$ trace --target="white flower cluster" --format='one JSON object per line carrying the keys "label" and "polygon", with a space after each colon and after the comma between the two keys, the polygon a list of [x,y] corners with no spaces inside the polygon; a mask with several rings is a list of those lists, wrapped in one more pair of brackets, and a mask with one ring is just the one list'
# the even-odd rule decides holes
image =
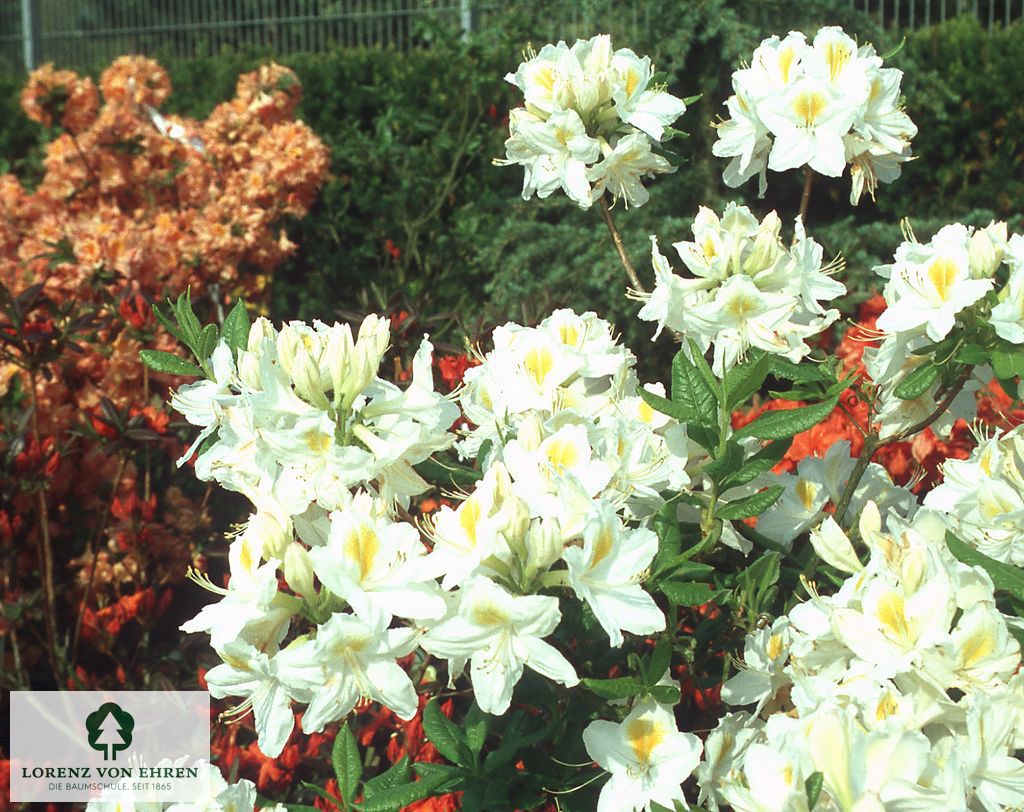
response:
{"label": "white flower cluster", "polygon": [[722,699],[735,706],[753,706],[752,712],[729,713],[707,739],[705,760],[697,770],[701,803],[714,811],[726,804],[737,810],[808,810],[806,783],[815,772],[823,775],[818,810],[1019,808],[1024,801],[1024,764],[1014,755],[1024,744],[1024,676],[1019,671],[1021,649],[995,605],[991,580],[983,570],[957,562],[944,544],[945,522],[941,514],[921,509],[911,523],[891,513],[884,531],[878,510],[870,503],[862,513],[859,530],[871,558],[862,566],[848,538],[830,517],[811,534],[814,547],[826,562],[850,575],[836,594],[824,598],[809,586],[813,598],[747,637],[742,670],[723,685]]}
{"label": "white flower cluster", "polygon": [[773,211],[759,223],[747,207],[730,202],[722,216],[702,206],[692,225],[694,240],[677,242],[673,246],[693,277],[684,278],[675,274],[652,236],[652,259],[657,283],[638,314],[640,319],[658,322],[655,339],[665,327],[685,337],[694,339],[702,351],[714,346],[713,368],[719,376],[742,360],[749,348],[757,348],[798,361],[810,351],[804,340],[821,332],[838,318],[838,310],[827,310],[820,304],[845,293],[845,286],[829,276],[842,267],[840,262],[822,265],[823,248],[806,234],[798,217],[795,242],[788,249],[780,239],[781,221]]}
{"label": "white flower cluster", "polygon": [[[856,461],[850,456],[850,441],[844,440],[831,445],[823,457],[807,456],[798,461],[796,474],[783,473],[771,475],[771,484],[783,485],[785,490],[778,500],[757,518],[757,531],[788,548],[796,537],[823,520],[827,505],[838,505]],[[848,505],[848,515],[859,515],[868,502],[874,502],[879,509],[895,508],[904,516],[912,515],[917,507],[917,499],[908,489],[895,485],[886,469],[881,465],[870,461]]]}
{"label": "white flower cluster", "polygon": [[860,46],[838,27],[820,28],[810,45],[802,32],[790,32],[784,40],[772,35],[755,49],[751,65],[733,73],[733,94],[726,103],[730,117],[718,125],[718,139],[711,150],[715,156],[732,158],[722,177],[733,188],[758,174],[761,197],[767,187],[767,169],[780,172],[805,166],[825,176],[840,177],[848,163],[851,168],[851,203],[856,205],[865,189],[873,198],[878,181],[891,182],[901,174],[901,164],[911,158],[909,143],[918,130],[899,105],[902,70],[882,67],[882,60],[870,44]]}
{"label": "white flower cluster", "polygon": [[542,199],[561,189],[582,208],[588,208],[606,192],[636,207],[647,202],[649,195],[640,178],[675,171],[666,158],[652,151],[652,142],[661,142],[666,128],[686,110],[684,102],[652,83],[654,72],[649,57],[639,57],[629,49],[612,50],[610,36],[600,35],[570,46],[563,42],[545,45],[538,53],[532,53],[507,79],[524,93],[525,106],[510,111],[510,136],[506,142],[506,159],[497,163],[522,165],[525,170],[523,198],[528,200],[535,191]]}
{"label": "white flower cluster", "polygon": [[276,331],[266,319],[258,319],[250,329],[247,348],[235,355],[225,341],[213,351],[212,364],[215,378],[182,387],[173,397],[170,405],[203,430],[179,463],[187,459],[204,440],[215,435],[217,439],[200,453],[195,465],[197,478],[240,492],[258,506],[274,502],[288,515],[301,514],[314,500],[321,509],[336,509],[351,486],[371,486],[386,499],[398,498],[408,504],[408,497],[424,492],[429,486],[411,468],[435,451],[449,446],[456,438],[446,431],[458,416],[458,408],[433,391],[430,342],[424,340],[414,360],[412,385],[404,391],[378,377],[377,371],[390,339],[389,320],[369,315],[354,338],[349,325],[291,322]]}
{"label": "white flower cluster", "polygon": [[986,555],[1001,562],[1024,567],[1024,427],[1018,427],[983,440],[967,460],[947,459],[942,466],[944,481],[925,496],[925,505],[945,513],[950,521],[950,529],[962,540]]}
{"label": "white flower cluster", "polygon": [[[888,308],[878,317],[877,328],[885,336],[879,347],[867,347],[863,357],[868,374],[879,388],[878,413],[883,439],[922,420],[934,411],[938,379],[917,398],[905,400],[896,396],[893,391],[922,364],[929,362],[929,356],[913,354],[923,347],[946,338],[956,326],[959,313],[974,313],[973,306],[984,300],[991,291],[998,289],[997,303],[985,317],[998,336],[1013,343],[1024,343],[1024,329],[1021,325],[1024,308],[1024,236],[1015,235],[1008,239],[1006,223],[993,223],[979,230],[955,223],[941,228],[926,245],[909,238],[896,249],[893,264],[878,266],[873,270],[887,280],[883,293]],[[975,412],[974,392],[993,377],[990,368],[983,366],[975,373],[948,410],[932,427],[938,433],[948,432],[956,418],[971,419]],[[1005,284],[1000,279],[1002,265],[1009,269]]]}
{"label": "white flower cluster", "polygon": [[[196,573],[194,579],[222,597],[181,627],[188,632],[206,632],[223,662],[205,674],[212,696],[244,698],[231,714],[253,709],[260,748],[271,757],[281,752],[294,726],[292,702],[306,703],[302,729],[313,733],[346,716],[362,697],[380,702],[408,720],[419,706],[411,677],[396,661],[419,649],[448,660],[453,681],[469,662],[475,699],[486,713],[504,713],[525,666],[567,686],[579,683],[574,667],[546,640],[561,620],[557,597],[537,594],[544,587],[567,586],[590,607],[616,646],[626,631],[644,635],[665,628],[665,617],[640,584],[657,550],[657,536],[647,528],[627,526],[626,519],[651,515],[663,504],[659,491],[685,484],[685,433],[638,398],[632,356],[613,340],[611,326],[592,315],[560,310],[535,329],[509,324],[495,332],[496,349],[468,374],[462,399],[466,414],[479,425],[461,445],[472,454],[488,441],[482,477],[455,510],[444,506],[423,528],[399,517],[408,497],[426,488],[411,466],[455,439],[447,431],[459,409],[433,391],[429,343],[424,341],[414,360],[413,383],[404,391],[377,378],[377,367],[388,343],[387,322],[368,316],[355,341],[346,327],[290,323],[277,332],[263,319],[252,326],[247,348],[235,357],[225,343],[214,352],[215,380],[184,386],[172,403],[215,441],[197,458],[197,473],[246,494],[257,510],[229,546],[230,582],[225,590]],[[434,541],[428,550],[421,529]]]}

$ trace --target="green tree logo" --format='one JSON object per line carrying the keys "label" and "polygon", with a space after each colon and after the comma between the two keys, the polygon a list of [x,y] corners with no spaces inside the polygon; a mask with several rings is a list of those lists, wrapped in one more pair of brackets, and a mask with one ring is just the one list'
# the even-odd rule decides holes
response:
{"label": "green tree logo", "polygon": [[132,733],[134,726],[134,717],[114,702],[109,702],[102,705],[87,717],[86,724],[89,745],[94,749],[104,753],[104,760],[116,760],[117,752],[128,748],[132,741]]}

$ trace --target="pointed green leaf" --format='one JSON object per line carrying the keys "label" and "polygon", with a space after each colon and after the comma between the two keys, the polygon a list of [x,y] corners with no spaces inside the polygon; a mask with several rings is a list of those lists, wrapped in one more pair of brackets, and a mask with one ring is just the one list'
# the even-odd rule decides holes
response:
{"label": "pointed green leaf", "polygon": [[823,772],[814,772],[809,776],[805,782],[805,790],[808,806],[808,810],[812,810],[817,803],[821,794],[823,783]]}
{"label": "pointed green leaf", "polygon": [[463,733],[453,722],[444,715],[436,698],[430,701],[424,709],[423,718],[423,726],[425,734],[438,750],[448,761],[461,766],[471,766],[473,760]]}
{"label": "pointed green leaf", "polygon": [[734,368],[727,373],[724,383],[726,393],[726,408],[731,412],[753,394],[759,391],[771,370],[773,355],[763,351],[759,356]]}
{"label": "pointed green leaf", "polygon": [[784,438],[773,442],[763,448],[747,460],[736,473],[725,477],[720,484],[723,490],[749,483],[759,476],[772,470],[783,458],[791,445],[791,438]]}
{"label": "pointed green leaf", "polygon": [[620,699],[635,696],[644,691],[644,683],[637,677],[622,677],[610,679],[601,679],[585,678],[581,681],[583,685],[594,693],[606,699]]}
{"label": "pointed green leaf", "polygon": [[466,715],[465,720],[466,741],[475,760],[479,755],[488,734],[491,716],[480,709],[475,700]]}
{"label": "pointed green leaf", "polygon": [[686,582],[674,580],[664,580],[657,584],[658,589],[666,596],[671,603],[681,606],[693,606],[707,603],[716,593],[710,585],[704,583]]}
{"label": "pointed green leaf", "polygon": [[669,640],[663,637],[655,646],[648,663],[646,671],[646,683],[650,687],[654,686],[665,674],[669,669],[671,662],[671,646]]}
{"label": "pointed green leaf", "polygon": [[167,374],[191,376],[204,376],[203,371],[197,366],[173,354],[162,351],[145,349],[140,351],[140,357],[144,364],[155,371]]}
{"label": "pointed green leaf", "polygon": [[683,405],[653,393],[641,387],[637,391],[643,401],[657,411],[681,422],[686,422],[692,418],[689,412]]}
{"label": "pointed green leaf", "polygon": [[682,405],[687,415],[684,422],[693,422],[710,427],[717,425],[718,417],[717,408],[718,400],[714,387],[710,385],[695,363],[688,358],[684,350],[680,350],[675,356],[672,366],[672,402]]}
{"label": "pointed green leaf", "polygon": [[729,520],[737,520],[760,515],[772,505],[782,494],[785,490],[784,486],[776,485],[756,494],[731,502],[716,510],[715,515],[719,518]]}
{"label": "pointed green leaf", "polygon": [[223,321],[222,332],[223,337],[231,349],[237,352],[247,347],[250,328],[250,319],[244,301],[239,298]]}
{"label": "pointed green leaf", "polygon": [[441,775],[428,778],[424,777],[417,781],[393,786],[383,790],[376,794],[371,799],[367,799],[363,805],[363,812],[394,812],[426,797],[451,778]]}
{"label": "pointed green leaf", "polygon": [[811,363],[799,364],[778,356],[772,355],[770,374],[776,377],[799,383],[819,383],[827,380],[819,365]]}
{"label": "pointed green leaf", "polygon": [[741,445],[730,438],[726,443],[724,452],[704,466],[703,472],[715,482],[720,483],[729,475],[737,472],[744,463],[744,451]]}
{"label": "pointed green leaf", "polygon": [[353,800],[358,790],[362,771],[362,762],[359,750],[354,735],[346,721],[339,730],[334,742],[332,750],[332,764],[342,798],[350,804]]}
{"label": "pointed green leaf", "polygon": [[197,357],[201,363],[208,360],[219,342],[219,332],[217,326],[213,324],[208,324],[203,329],[200,336],[200,341],[197,348]]}
{"label": "pointed green leaf", "polygon": [[925,393],[937,379],[940,371],[939,367],[929,361],[926,361],[913,370],[906,378],[897,385],[893,391],[896,397],[905,400],[913,400]]}
{"label": "pointed green leaf", "polygon": [[[151,307],[156,318],[165,329],[180,342],[185,343],[184,332],[162,312],[158,305],[155,302]],[[174,312],[172,306],[172,316]]]}
{"label": "pointed green leaf", "polygon": [[370,779],[364,783],[364,800],[368,800],[382,791],[403,784],[409,783],[409,758],[406,754],[401,759],[390,767],[387,771]]}
{"label": "pointed green leaf", "polygon": [[680,689],[673,685],[667,684],[652,686],[648,691],[659,704],[671,706],[677,704],[680,700]]}
{"label": "pointed green leaf", "polygon": [[811,428],[829,416],[838,402],[838,398],[832,397],[822,402],[809,406],[783,410],[766,411],[753,421],[740,429],[734,435],[735,440],[747,436],[773,440],[790,437]]}
{"label": "pointed green leaf", "polygon": [[991,357],[992,368],[999,379],[1011,379],[1015,376],[1024,376],[1024,353],[1018,349],[1011,350],[997,349],[992,352]]}

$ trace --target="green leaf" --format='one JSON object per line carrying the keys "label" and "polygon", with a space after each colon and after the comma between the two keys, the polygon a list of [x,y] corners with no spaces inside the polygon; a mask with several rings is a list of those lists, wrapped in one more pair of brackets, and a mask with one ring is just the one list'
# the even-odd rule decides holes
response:
{"label": "green leaf", "polygon": [[479,708],[478,704],[474,701],[466,715],[464,722],[467,744],[475,760],[480,754],[488,732],[490,723],[490,716]]}
{"label": "green leaf", "polygon": [[670,501],[657,513],[652,522],[652,528],[656,533],[659,540],[658,551],[652,563],[652,572],[657,573],[664,564],[678,556],[681,550],[681,534],[678,520],[676,518],[676,505]]}
{"label": "green leaf", "polygon": [[808,806],[808,810],[812,810],[818,801],[822,790],[823,782],[823,772],[814,772],[809,776],[805,782],[805,789]]}
{"label": "green leaf", "polygon": [[726,408],[731,412],[753,394],[759,391],[771,370],[773,355],[763,352],[760,356],[734,368],[727,373],[724,382],[726,394]]}
{"label": "green leaf", "polygon": [[918,398],[928,390],[938,377],[940,371],[939,367],[929,361],[921,364],[915,369],[902,381],[892,390],[898,399],[911,400]]}
{"label": "green leaf", "polygon": [[427,797],[450,778],[443,776],[436,776],[429,778],[422,778],[418,781],[392,786],[374,795],[371,799],[367,799],[363,805],[364,812],[395,812],[417,801]]}
{"label": "green leaf", "polygon": [[722,392],[721,383],[709,365],[704,354],[694,339],[689,337],[688,342],[691,352],[690,358],[692,362],[710,390],[716,393],[716,401],[718,398],[718,393]]}
{"label": "green leaf", "polygon": [[781,357],[772,355],[770,373],[776,377],[799,383],[819,383],[828,380],[822,372],[819,365],[811,363],[805,364],[798,364]]}
{"label": "green leaf", "polygon": [[744,451],[741,445],[730,438],[726,443],[724,453],[704,466],[703,472],[715,482],[720,484],[728,475],[736,473],[742,466],[744,461]]}
{"label": "green leaf", "polygon": [[436,698],[428,703],[424,710],[423,717],[423,724],[424,732],[437,749],[448,761],[461,766],[470,766],[473,760],[463,732],[449,719],[444,715]]}
{"label": "green leaf", "polygon": [[638,677],[622,677],[610,679],[601,679],[585,678],[581,681],[584,686],[599,696],[606,699],[619,699],[632,697],[641,693],[646,689],[643,683]]}
{"label": "green leaf", "polygon": [[368,800],[384,790],[407,783],[409,778],[409,758],[406,754],[401,759],[390,767],[387,771],[370,779],[364,783],[364,800]]}
{"label": "green leaf", "polygon": [[776,440],[793,436],[814,426],[829,416],[838,402],[838,398],[833,397],[814,405],[785,410],[766,411],[753,421],[740,429],[734,435],[734,439],[750,436],[762,439]]}
{"label": "green leaf", "polygon": [[528,726],[533,722],[532,717],[528,717],[521,712],[515,712],[505,729],[499,745],[496,749],[488,753],[484,762],[484,770],[488,773],[495,773],[514,760],[519,750],[530,747],[549,736],[555,723],[539,725],[532,730],[528,730]]}
{"label": "green leaf", "polygon": [[991,355],[991,363],[996,376],[1001,379],[1011,379],[1015,376],[1024,376],[1024,352],[1016,350],[995,349]]}
{"label": "green leaf", "polygon": [[197,357],[202,363],[209,359],[219,341],[219,332],[216,324],[208,324],[203,329],[200,336],[200,340],[197,349]]}
{"label": "green leaf", "polygon": [[968,343],[959,348],[955,356],[956,360],[962,363],[972,365],[977,365],[988,364],[990,360],[990,350],[980,345],[972,343]]}
{"label": "green leaf", "polygon": [[699,370],[697,365],[687,357],[685,351],[681,349],[676,355],[672,364],[672,401],[683,407],[687,416],[683,418],[684,422],[692,422],[711,427],[716,426],[718,421],[718,399],[714,388]]}
{"label": "green leaf", "polygon": [[946,536],[947,545],[955,557],[962,562],[971,566],[979,566],[987,572],[991,578],[996,589],[1005,591],[1019,599],[1024,600],[1024,571],[1017,567],[1003,563],[991,558],[963,542],[948,530]]}
{"label": "green leaf", "polygon": [[177,322],[183,333],[183,341],[193,349],[198,348],[202,329],[201,325],[192,308],[189,288],[184,293],[180,294],[175,303],[168,301]]}
{"label": "green leaf", "polygon": [[[165,329],[180,342],[185,343],[185,337],[183,331],[162,312],[158,305],[155,302],[151,307],[156,318]],[[173,306],[172,308],[172,316],[173,314]]]}
{"label": "green leaf", "polygon": [[146,349],[140,351],[140,357],[144,364],[155,371],[167,374],[193,376],[203,376],[204,374],[201,368],[196,365],[168,352]]}
{"label": "green leaf", "polygon": [[674,705],[678,703],[680,699],[680,689],[672,685],[656,685],[650,687],[649,692],[654,699],[659,703],[665,705]]}
{"label": "green leaf", "polygon": [[223,321],[222,334],[229,347],[236,352],[246,348],[248,344],[248,337],[250,330],[250,319],[244,301],[239,298]]}
{"label": "green leaf", "polygon": [[715,515],[719,518],[729,520],[736,520],[760,515],[778,500],[786,488],[780,485],[770,486],[766,490],[738,500],[730,502],[721,508],[716,510]]}
{"label": "green leaf", "polygon": [[663,577],[678,580],[691,580],[709,577],[714,571],[714,566],[692,561],[687,553],[683,553],[672,559],[666,561],[661,568],[653,569],[655,579]]}
{"label": "green leaf", "polygon": [[675,580],[664,580],[657,584],[658,589],[666,596],[671,603],[681,606],[693,606],[707,603],[717,593],[710,585],[703,583],[687,582]]}
{"label": "green leaf", "polygon": [[653,393],[641,387],[637,391],[643,401],[657,411],[684,423],[692,418],[683,405]]}
{"label": "green leaf", "polygon": [[671,645],[668,639],[664,637],[656,644],[650,658],[646,670],[646,683],[649,687],[653,687],[657,683],[670,667],[671,661]]}
{"label": "green leaf", "polygon": [[791,439],[783,438],[767,445],[746,461],[739,471],[726,477],[720,484],[723,490],[749,483],[757,477],[770,471],[782,460],[791,445]]}
{"label": "green leaf", "polygon": [[332,751],[332,764],[342,798],[349,803],[354,799],[358,789],[362,771],[362,761],[355,737],[346,721],[341,727],[335,739]]}
{"label": "green leaf", "polygon": [[693,423],[687,423],[686,428],[688,437],[712,454],[717,450],[719,435],[716,429],[711,428]]}

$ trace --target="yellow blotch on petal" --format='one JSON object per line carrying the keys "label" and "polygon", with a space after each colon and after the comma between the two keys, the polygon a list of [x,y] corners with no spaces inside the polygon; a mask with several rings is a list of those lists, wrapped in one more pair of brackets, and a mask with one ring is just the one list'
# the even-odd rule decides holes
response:
{"label": "yellow blotch on petal", "polygon": [[555,440],[548,446],[546,454],[548,461],[556,473],[561,474],[567,469],[572,468],[579,460],[579,454],[577,449],[572,443],[562,440]]}
{"label": "yellow blotch on petal", "polygon": [[959,275],[957,265],[951,260],[941,256],[932,262],[927,271],[928,278],[942,302],[947,301],[951,290]]}
{"label": "yellow blotch on petal", "polygon": [[372,571],[377,555],[380,549],[380,541],[374,529],[366,524],[361,524],[348,532],[343,548],[345,557],[349,560],[358,563],[361,581],[367,578]]}
{"label": "yellow blotch on petal", "polygon": [[459,524],[465,533],[471,544],[475,547],[477,543],[477,526],[481,517],[481,509],[478,500],[471,496],[470,498],[466,500],[458,511],[459,517]]}
{"label": "yellow blotch on petal", "polygon": [[482,603],[475,606],[472,612],[473,621],[478,625],[483,626],[489,626],[506,625],[510,622],[507,614],[499,607],[490,603]]}
{"label": "yellow blotch on petal", "polygon": [[795,56],[794,50],[791,46],[779,50],[778,65],[781,77],[784,84],[788,84],[791,71]]}
{"label": "yellow blotch on petal", "polygon": [[564,324],[559,327],[558,333],[563,344],[574,347],[579,344],[579,332],[575,326],[571,324]]}
{"label": "yellow blotch on petal", "polygon": [[633,94],[640,81],[640,76],[638,72],[630,70],[627,74],[625,80],[625,89],[627,97]]}
{"label": "yellow blotch on petal", "polygon": [[603,528],[595,541],[591,561],[591,568],[595,567],[603,560],[607,557],[614,547],[614,537],[609,528]]}
{"label": "yellow blotch on petal", "polygon": [[835,81],[842,72],[850,58],[852,54],[850,48],[841,42],[831,41],[825,44],[825,60],[829,68],[830,80]]}
{"label": "yellow blotch on petal", "polygon": [[654,411],[650,405],[645,401],[641,401],[638,407],[638,416],[641,421],[645,423],[651,423],[654,417]]}
{"label": "yellow blotch on petal", "polygon": [[887,691],[880,700],[876,708],[876,720],[881,721],[896,713],[897,709],[896,699],[891,693]]}
{"label": "yellow blotch on petal", "polygon": [[804,91],[796,95],[792,103],[792,108],[797,117],[802,119],[804,126],[813,126],[828,106],[828,102],[822,93],[814,91]]}
{"label": "yellow blotch on petal", "polygon": [[554,68],[549,66],[541,69],[535,74],[535,79],[536,83],[548,91],[552,91],[555,81],[555,73]]}
{"label": "yellow blotch on petal", "polygon": [[991,629],[987,628],[980,628],[961,645],[961,661],[964,668],[970,668],[992,654],[996,648],[996,641]]}
{"label": "yellow blotch on petal", "polygon": [[783,642],[780,635],[775,634],[770,637],[767,647],[767,653],[770,659],[774,661],[776,659],[783,653]]}
{"label": "yellow blotch on petal", "polygon": [[640,763],[645,764],[649,763],[653,751],[665,738],[666,730],[655,721],[641,716],[627,723],[626,739]]}
{"label": "yellow blotch on petal", "polygon": [[535,348],[528,351],[524,358],[524,367],[528,375],[535,383],[539,387],[543,386],[547,376],[551,371],[554,365],[554,361],[550,351],[545,348]]}
{"label": "yellow blotch on petal", "polygon": [[905,614],[905,606],[903,597],[899,592],[892,591],[887,593],[879,600],[876,610],[876,616],[883,626],[891,632],[894,637],[905,640],[910,640],[910,631]]}
{"label": "yellow blotch on petal", "polygon": [[795,490],[798,497],[808,512],[812,510],[813,504],[817,491],[813,484],[807,480],[800,478],[797,482]]}
{"label": "yellow blotch on petal", "polygon": [[332,436],[329,434],[318,429],[313,429],[305,434],[304,438],[307,445],[314,453],[323,453],[329,450],[331,446]]}

